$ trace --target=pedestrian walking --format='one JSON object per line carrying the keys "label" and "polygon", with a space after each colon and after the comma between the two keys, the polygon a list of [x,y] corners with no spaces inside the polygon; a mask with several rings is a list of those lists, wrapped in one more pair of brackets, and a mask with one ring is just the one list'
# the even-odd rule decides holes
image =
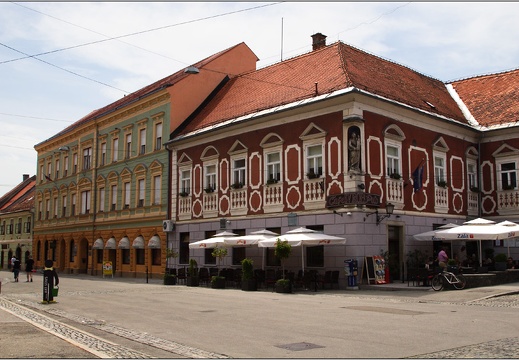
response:
{"label": "pedestrian walking", "polygon": [[53,291],[54,287],[59,285],[59,278],[56,271],[53,267],[53,261],[49,259],[45,260],[45,265],[43,273],[44,278],[43,279],[43,299],[42,303],[53,303],[57,302],[53,299]]}
{"label": "pedestrian walking", "polygon": [[25,263],[25,269],[27,276],[27,281],[25,282],[33,282],[32,274],[34,267],[34,261],[31,255],[29,255]]}
{"label": "pedestrian walking", "polygon": [[14,281],[17,282],[19,281],[19,274],[21,267],[21,261],[16,258],[15,258],[13,266]]}

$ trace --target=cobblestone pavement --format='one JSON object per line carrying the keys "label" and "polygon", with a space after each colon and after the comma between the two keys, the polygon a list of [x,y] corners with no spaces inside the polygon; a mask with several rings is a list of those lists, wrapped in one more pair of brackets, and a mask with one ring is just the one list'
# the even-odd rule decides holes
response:
{"label": "cobblestone pavement", "polygon": [[[131,329],[72,312],[72,307],[66,311],[50,305],[44,305],[39,302],[40,295],[38,291],[0,295],[0,308],[41,329],[89,352],[93,357],[110,358],[229,358],[229,356],[196,348]],[[370,291],[360,292],[356,294],[340,292],[334,293],[322,293],[323,302],[327,296],[346,296],[350,299],[380,299],[381,295],[389,303],[414,303],[453,304],[470,307],[501,308],[519,309],[519,291],[510,292],[506,295],[483,297],[473,300],[458,301],[452,300],[456,292],[451,293],[449,297],[438,299],[436,293],[431,293],[433,297],[425,297],[402,296],[399,291],[382,295]],[[519,336],[496,340],[411,356],[407,358],[519,358]],[[94,288],[67,292],[68,297],[85,298],[92,294],[109,294],[124,293],[129,295],[140,288],[127,288],[123,290],[116,288],[99,290]],[[152,348],[157,349],[170,356],[155,355],[159,352],[147,351]],[[90,311],[87,315],[94,316]]]}
{"label": "cobblestone pavement", "polygon": [[48,317],[30,309],[34,308],[39,311],[81,324],[137,342],[170,352],[172,357],[179,358],[228,358],[227,356],[198,349],[155,337],[135,331],[112,325],[82,316],[72,314],[52,308],[45,304],[38,304],[33,301],[9,299],[5,297],[0,297],[0,308],[1,308],[22,319],[89,352],[96,357],[103,358],[119,358],[123,359],[148,358],[154,358],[153,356],[104,340],[98,337]]}

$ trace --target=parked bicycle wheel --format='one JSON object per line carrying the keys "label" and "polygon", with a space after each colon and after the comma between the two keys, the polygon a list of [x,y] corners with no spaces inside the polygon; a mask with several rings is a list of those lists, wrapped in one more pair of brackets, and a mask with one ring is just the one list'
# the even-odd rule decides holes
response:
{"label": "parked bicycle wheel", "polygon": [[453,286],[457,289],[464,289],[466,285],[466,278],[461,274],[456,275],[458,282],[453,282]]}
{"label": "parked bicycle wheel", "polygon": [[444,285],[444,280],[442,275],[438,274],[434,276],[431,282],[431,286],[433,290],[438,291],[442,290]]}

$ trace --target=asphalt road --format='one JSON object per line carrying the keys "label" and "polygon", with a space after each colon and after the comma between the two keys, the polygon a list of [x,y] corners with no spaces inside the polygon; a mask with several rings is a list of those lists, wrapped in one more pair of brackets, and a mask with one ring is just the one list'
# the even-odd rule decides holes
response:
{"label": "asphalt road", "polygon": [[213,289],[205,287],[163,286],[160,280],[95,278],[85,275],[63,275],[60,279],[60,289],[56,304],[41,304],[42,290],[42,276],[36,276],[33,283],[11,283],[12,273],[0,272],[2,283],[0,298],[0,358],[297,358],[513,358],[519,358],[519,323],[517,319],[519,284],[482,288],[435,292],[427,288],[406,288],[405,284],[394,284],[400,291],[371,290],[342,290],[300,291],[293,294],[278,294],[271,291],[246,292],[235,289]]}

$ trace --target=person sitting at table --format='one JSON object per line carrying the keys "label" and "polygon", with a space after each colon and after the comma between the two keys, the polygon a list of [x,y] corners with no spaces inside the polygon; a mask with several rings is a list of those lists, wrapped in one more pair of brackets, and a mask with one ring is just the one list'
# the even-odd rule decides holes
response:
{"label": "person sitting at table", "polygon": [[514,269],[516,268],[515,263],[512,257],[508,257],[507,262],[507,269]]}

